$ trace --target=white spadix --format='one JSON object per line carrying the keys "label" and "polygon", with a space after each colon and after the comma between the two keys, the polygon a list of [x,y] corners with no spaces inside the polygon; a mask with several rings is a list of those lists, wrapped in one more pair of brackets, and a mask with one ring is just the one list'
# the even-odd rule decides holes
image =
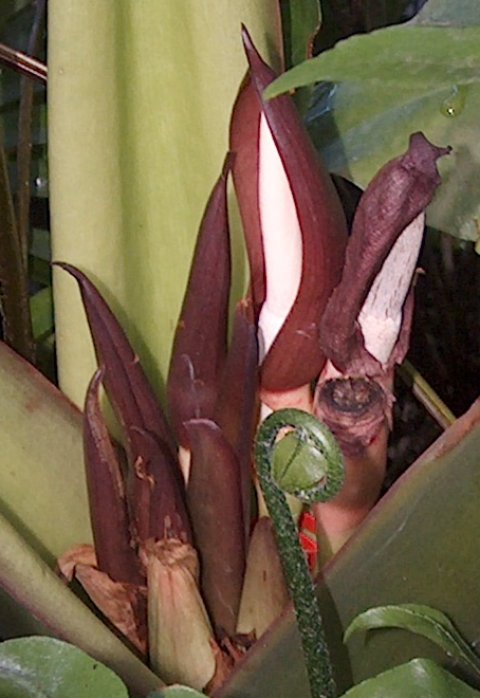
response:
{"label": "white spadix", "polygon": [[302,236],[295,203],[287,176],[266,118],[262,113],[260,118],[258,194],[266,275],[266,296],[259,318],[260,361],[262,361],[276,337],[290,311],[299,289],[302,270]]}
{"label": "white spadix", "polygon": [[383,365],[387,363],[398,339],[402,321],[402,309],[411,284],[422,240],[426,214],[422,212],[407,226],[396,241],[384,262],[372,285],[359,315],[359,322],[364,339],[366,350]]}

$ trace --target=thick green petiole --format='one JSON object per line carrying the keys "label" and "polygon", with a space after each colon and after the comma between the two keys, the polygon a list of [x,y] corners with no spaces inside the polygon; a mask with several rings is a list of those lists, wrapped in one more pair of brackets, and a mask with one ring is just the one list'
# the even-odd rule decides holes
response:
{"label": "thick green petiole", "polygon": [[[313,416],[300,410],[284,409],[271,414],[260,426],[256,443],[256,463],[260,483],[270,515],[274,523],[275,533],[285,575],[294,606],[301,638],[311,690],[312,698],[335,698],[336,690],[322,620],[313,582],[298,537],[298,532],[285,497],[284,490],[307,503],[325,501],[335,496],[343,484],[343,461],[340,449],[329,430]],[[281,473],[276,472],[274,459],[277,437],[287,430],[294,433],[286,438],[295,438],[297,443],[286,466],[282,464]]]}

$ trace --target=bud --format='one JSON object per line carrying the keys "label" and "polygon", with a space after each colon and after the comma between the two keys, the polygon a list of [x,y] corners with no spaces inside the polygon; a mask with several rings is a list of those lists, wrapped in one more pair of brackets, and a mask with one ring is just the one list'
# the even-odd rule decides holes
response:
{"label": "bud", "polygon": [[196,552],[191,546],[174,539],[164,539],[156,542],[152,540],[147,541],[143,554],[147,572],[148,602],[148,617],[150,660],[153,669],[167,683],[182,683],[199,690],[206,686],[215,674],[217,649],[209,619],[198,588],[198,560]]}
{"label": "bud", "polygon": [[272,521],[269,517],[262,517],[256,524],[251,540],[248,555],[246,572],[236,632],[247,635],[254,632],[257,639],[266,631],[271,624],[283,611],[289,600],[289,596],[274,535]]}

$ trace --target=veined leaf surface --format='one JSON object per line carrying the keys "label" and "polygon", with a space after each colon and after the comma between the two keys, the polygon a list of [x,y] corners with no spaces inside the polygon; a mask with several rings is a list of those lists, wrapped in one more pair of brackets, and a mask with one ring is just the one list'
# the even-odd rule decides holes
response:
{"label": "veined leaf surface", "polygon": [[478,51],[480,36],[480,5],[473,0],[453,4],[438,0],[430,0],[416,18],[409,23],[350,38],[312,60],[301,64],[279,78],[269,94],[320,80],[308,119],[314,139],[330,169],[349,178],[364,188],[382,165],[403,150],[410,134],[421,129],[434,144],[453,146],[453,157],[441,166],[443,185],[429,209],[427,223],[464,239],[478,241],[477,221],[480,211],[475,183],[480,175],[480,144],[477,115],[480,108],[480,57]]}

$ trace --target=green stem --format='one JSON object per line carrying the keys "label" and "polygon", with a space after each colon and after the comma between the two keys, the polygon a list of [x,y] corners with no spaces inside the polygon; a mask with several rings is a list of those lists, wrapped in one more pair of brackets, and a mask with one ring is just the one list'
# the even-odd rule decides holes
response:
{"label": "green stem", "polygon": [[[306,560],[298,539],[298,532],[290,511],[283,489],[288,480],[288,491],[308,503],[328,500],[337,494],[343,484],[343,461],[340,449],[330,431],[310,414],[294,409],[285,409],[272,413],[262,424],[257,435],[256,450],[256,460],[259,479],[269,512],[274,523],[276,537],[285,576],[293,602],[299,628],[311,690],[312,698],[334,698],[336,694],[335,684],[318,601]],[[297,445],[287,465],[281,467],[281,480],[274,459],[274,455],[279,432],[289,427],[293,430]],[[291,475],[294,470],[297,478],[294,484]]]}
{"label": "green stem", "polygon": [[414,366],[406,359],[402,365],[398,366],[398,371],[400,376],[412,391],[414,395],[424,407],[433,419],[445,430],[456,421],[455,416],[447,406]]}

